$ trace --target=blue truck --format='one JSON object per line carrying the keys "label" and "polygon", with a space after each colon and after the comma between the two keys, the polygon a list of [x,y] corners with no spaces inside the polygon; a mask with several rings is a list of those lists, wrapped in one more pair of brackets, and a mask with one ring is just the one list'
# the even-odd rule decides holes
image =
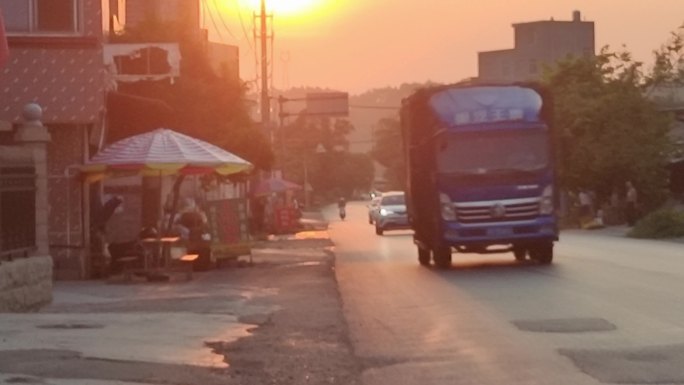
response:
{"label": "blue truck", "polygon": [[558,205],[553,145],[551,99],[542,87],[534,84],[479,84],[469,83],[423,88],[403,100],[400,115],[407,173],[406,204],[420,263],[445,268],[452,265],[452,251],[482,254],[512,252],[516,260],[531,260],[541,264],[552,263],[554,241],[558,240],[557,209]]}

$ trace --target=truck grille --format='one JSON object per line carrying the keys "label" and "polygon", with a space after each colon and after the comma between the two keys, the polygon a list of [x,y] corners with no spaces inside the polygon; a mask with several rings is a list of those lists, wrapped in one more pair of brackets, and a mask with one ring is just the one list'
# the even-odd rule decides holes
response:
{"label": "truck grille", "polygon": [[458,203],[454,205],[456,212],[459,223],[472,223],[497,222],[528,220],[533,219],[539,215],[539,198],[528,198],[524,199],[518,199],[501,201]]}

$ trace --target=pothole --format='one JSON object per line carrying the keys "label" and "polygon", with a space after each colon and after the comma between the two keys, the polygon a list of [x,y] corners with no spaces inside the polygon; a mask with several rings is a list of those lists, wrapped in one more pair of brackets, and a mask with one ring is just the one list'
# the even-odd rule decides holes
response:
{"label": "pothole", "polygon": [[58,329],[62,330],[67,329],[74,329],[78,330],[85,329],[101,329],[106,326],[99,324],[77,323],[61,323],[59,324],[53,324],[39,325],[35,327],[42,329]]}
{"label": "pothole", "polygon": [[621,349],[560,349],[559,353],[571,359],[576,366],[582,371],[603,383],[628,384],[684,384],[684,368],[681,364],[684,356],[684,344],[674,345],[640,347]]}
{"label": "pothole", "polygon": [[516,320],[511,322],[519,329],[528,332],[551,333],[575,333],[598,332],[612,331],[618,329],[615,325],[605,319],[599,318],[567,318],[563,319],[526,320]]}

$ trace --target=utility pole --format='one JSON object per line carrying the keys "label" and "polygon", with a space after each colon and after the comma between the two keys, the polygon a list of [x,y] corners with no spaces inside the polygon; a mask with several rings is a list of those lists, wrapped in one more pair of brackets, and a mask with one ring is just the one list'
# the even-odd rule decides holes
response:
{"label": "utility pole", "polygon": [[261,21],[260,27],[261,33],[260,35],[261,49],[261,121],[264,129],[268,129],[270,134],[271,144],[273,146],[274,137],[272,128],[270,124],[270,106],[268,80],[269,80],[268,69],[268,32],[266,8],[266,0],[261,0],[260,23]]}

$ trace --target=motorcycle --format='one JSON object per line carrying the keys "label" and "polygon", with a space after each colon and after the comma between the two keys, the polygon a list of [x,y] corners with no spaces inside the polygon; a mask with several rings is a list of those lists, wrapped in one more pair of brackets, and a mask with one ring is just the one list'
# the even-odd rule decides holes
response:
{"label": "motorcycle", "polygon": [[345,220],[346,216],[346,211],[345,207],[340,207],[339,210],[339,215],[341,220]]}

